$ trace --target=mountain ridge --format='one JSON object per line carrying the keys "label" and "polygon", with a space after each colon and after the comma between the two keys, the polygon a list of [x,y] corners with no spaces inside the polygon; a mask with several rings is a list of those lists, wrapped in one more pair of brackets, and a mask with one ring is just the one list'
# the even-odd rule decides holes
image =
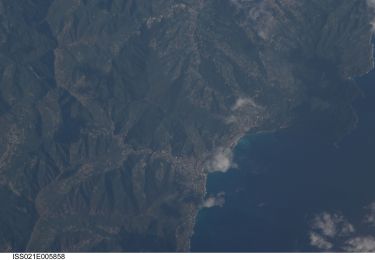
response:
{"label": "mountain ridge", "polygon": [[272,130],[292,124],[295,119],[309,115],[309,119],[322,116],[338,126],[332,134],[333,139],[354,122],[351,104],[356,88],[348,78],[364,73],[372,67],[370,12],[364,0],[322,1],[269,0],[265,1],[171,1],[81,0],[15,1],[1,0],[0,62],[1,72],[0,105],[0,191],[6,206],[0,218],[0,242],[2,251],[187,251],[197,212],[205,196],[205,183],[208,172],[225,169],[229,165],[216,165],[217,153],[230,163],[230,152],[223,152],[233,146],[245,133]]}

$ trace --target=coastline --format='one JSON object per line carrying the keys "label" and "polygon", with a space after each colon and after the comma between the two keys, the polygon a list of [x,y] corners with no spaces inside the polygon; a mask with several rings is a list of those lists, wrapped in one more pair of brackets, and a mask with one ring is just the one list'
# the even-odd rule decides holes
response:
{"label": "coastline", "polygon": [[[231,149],[232,154],[242,139],[248,138],[248,137],[260,134],[270,134],[275,133],[283,129],[288,129],[291,125],[289,124],[280,124],[282,125],[276,128],[263,130],[258,127],[255,127],[239,134],[231,142],[231,139],[228,140],[228,148]],[[353,81],[355,84],[357,89],[362,93],[362,90],[358,84],[356,78],[364,76],[373,70],[374,70],[375,66],[374,47],[375,49],[374,38],[375,33],[372,31],[370,34],[370,38],[369,43],[371,51],[368,57],[368,64],[363,68],[363,72],[357,75],[355,74],[345,78],[341,78],[344,80]],[[337,141],[334,142],[333,145],[338,146],[341,141],[348,135],[354,131],[358,127],[359,118],[353,103],[357,100],[354,98],[349,105],[353,114],[354,118],[354,122],[348,128],[343,135],[339,136]],[[198,216],[202,208],[198,207],[195,215],[192,219],[192,224],[193,230],[192,230],[188,245],[188,250],[191,250],[191,240],[194,234],[197,223]],[[206,186],[209,175],[213,173],[207,172],[209,173],[202,173],[205,177],[205,185],[203,190],[204,198],[207,194],[207,188]]]}

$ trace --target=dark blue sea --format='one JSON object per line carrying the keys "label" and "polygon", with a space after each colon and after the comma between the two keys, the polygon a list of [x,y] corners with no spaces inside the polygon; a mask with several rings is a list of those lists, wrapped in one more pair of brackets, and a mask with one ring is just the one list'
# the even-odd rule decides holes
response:
{"label": "dark blue sea", "polygon": [[238,168],[225,173],[216,173],[209,175],[207,186],[208,193],[213,194],[224,191],[226,195],[225,206],[202,209],[199,213],[191,246],[194,252],[204,251],[229,252],[237,251],[254,252],[275,252],[314,251],[309,242],[309,226],[313,215],[324,211],[339,212],[355,224],[360,222],[364,212],[364,207],[375,200],[375,72],[373,71],[356,80],[365,95],[353,104],[359,118],[358,126],[337,145],[306,129],[288,129],[275,133],[253,135],[243,138],[235,150],[235,158]]}

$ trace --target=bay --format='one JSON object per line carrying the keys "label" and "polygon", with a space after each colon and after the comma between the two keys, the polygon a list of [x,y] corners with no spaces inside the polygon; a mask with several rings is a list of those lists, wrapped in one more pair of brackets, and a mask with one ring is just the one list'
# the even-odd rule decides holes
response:
{"label": "bay", "polygon": [[321,212],[338,212],[348,218],[350,222],[360,226],[366,206],[375,200],[375,101],[375,71],[355,80],[364,92],[364,97],[357,100],[354,104],[359,120],[356,128],[337,145],[327,142],[325,138],[311,130],[310,126],[286,129],[278,132],[247,136],[241,140],[235,150],[235,161],[238,167],[225,173],[214,173],[209,176],[207,184],[208,195],[225,191],[226,201],[223,207],[203,208],[198,215],[194,235],[191,242],[191,250],[197,252],[298,252],[317,251],[309,243],[309,230],[312,217]]}

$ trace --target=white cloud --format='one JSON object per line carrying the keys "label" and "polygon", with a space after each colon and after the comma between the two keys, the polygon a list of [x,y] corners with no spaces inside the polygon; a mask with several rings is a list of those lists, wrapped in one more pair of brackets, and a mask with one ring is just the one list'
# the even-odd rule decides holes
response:
{"label": "white cloud", "polygon": [[229,170],[231,168],[235,166],[233,163],[233,157],[232,150],[227,148],[218,148],[211,159],[206,164],[206,169],[210,172],[225,172]]}
{"label": "white cloud", "polygon": [[325,238],[317,233],[313,232],[310,232],[310,243],[311,245],[320,249],[327,250],[332,248],[333,246],[333,244],[325,239]]}
{"label": "white cloud", "polygon": [[375,9],[375,0],[367,0],[367,3],[369,7]]}
{"label": "white cloud", "polygon": [[244,107],[248,107],[253,106],[251,107],[255,107],[259,106],[254,102],[254,100],[250,98],[245,98],[241,97],[239,98],[238,98],[232,108],[232,110],[237,110]]}
{"label": "white cloud", "polygon": [[317,230],[318,230],[326,236],[330,237],[334,237],[336,234],[336,226],[334,222],[333,217],[329,214],[325,212],[315,217],[312,227]]}
{"label": "white cloud", "polygon": [[337,235],[346,235],[355,231],[353,225],[350,224],[342,215],[336,214],[330,214],[326,212],[323,212],[315,217],[312,224],[312,228],[327,237],[333,238]]}
{"label": "white cloud", "polygon": [[[256,103],[253,98],[247,97],[238,97],[234,103],[231,107],[232,114],[228,116],[224,119],[227,124],[233,124],[235,123],[240,125],[250,120],[252,124],[258,120],[260,111],[264,111],[265,109],[264,107]],[[240,112],[246,112],[245,114],[243,113],[237,113]],[[244,117],[245,115],[246,119]]]}
{"label": "white cloud", "polygon": [[[368,227],[365,233],[357,231],[351,223],[342,215],[337,213],[333,214],[327,212],[323,212],[315,216],[311,224],[311,229],[309,233],[310,245],[319,249],[328,251],[334,248],[348,252],[375,252],[375,236],[369,234],[370,230]],[[366,207],[367,211],[364,217],[364,223],[374,225],[375,223],[375,202]]]}
{"label": "white cloud", "polygon": [[217,206],[222,207],[224,205],[225,201],[225,193],[223,192],[221,192],[216,195],[212,195],[208,196],[202,204],[202,207],[207,208],[209,208]]}
{"label": "white cloud", "polygon": [[343,249],[349,252],[375,252],[375,238],[371,236],[365,236],[361,237],[358,237],[352,238],[346,241],[346,247]]}
{"label": "white cloud", "polygon": [[365,220],[364,218],[365,223],[367,223],[371,225],[375,226],[375,202],[374,202],[370,204],[367,208],[368,213],[365,216]]}

